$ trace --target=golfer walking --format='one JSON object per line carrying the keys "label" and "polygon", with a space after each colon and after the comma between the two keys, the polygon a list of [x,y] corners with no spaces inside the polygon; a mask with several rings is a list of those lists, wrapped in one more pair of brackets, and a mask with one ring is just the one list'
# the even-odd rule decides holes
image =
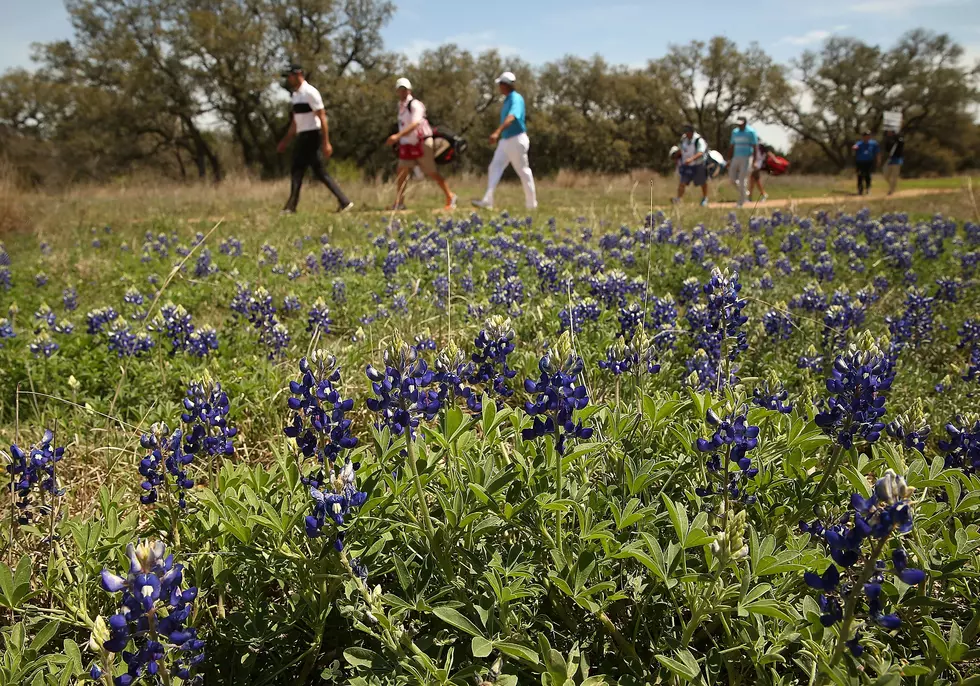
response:
{"label": "golfer walking", "polygon": [[731,135],[729,152],[730,168],[730,178],[737,188],[739,195],[737,206],[742,208],[747,196],[747,183],[752,170],[759,140],[756,132],[753,128],[748,126],[746,117],[740,116],[736,121],[737,125],[733,130]]}
{"label": "golfer walking", "polygon": [[708,152],[707,142],[695,131],[693,124],[686,124],[683,129],[683,134],[679,146],[681,157],[681,163],[678,169],[680,177],[677,196],[671,200],[674,204],[679,203],[686,191],[686,186],[692,183],[702,189],[702,195],[701,206],[708,206],[708,178],[706,165]]}
{"label": "golfer walking", "polygon": [[497,146],[489,167],[487,191],[482,199],[472,201],[473,206],[492,210],[495,190],[508,164],[512,165],[521,181],[524,190],[526,209],[537,209],[536,190],[532,171],[529,164],[528,153],[530,145],[526,127],[526,111],[524,99],[516,89],[516,76],[510,71],[504,73],[496,80],[500,91],[505,97],[500,116],[500,124],[490,137],[491,144]]}
{"label": "golfer walking", "polygon": [[404,197],[410,173],[417,167],[427,176],[436,182],[443,191],[446,198],[445,211],[456,209],[457,196],[453,194],[444,178],[438,173],[435,158],[432,128],[426,117],[426,109],[423,103],[413,96],[411,82],[403,77],[396,80],[396,88],[399,97],[398,116],[398,131],[387,139],[387,145],[398,144],[398,168],[396,198],[392,210],[405,210]]}
{"label": "golfer walking", "polygon": [[862,139],[855,143],[852,148],[855,153],[855,162],[856,166],[858,195],[863,195],[866,189],[870,195],[872,174],[878,164],[880,156],[880,148],[878,142],[871,137],[871,132],[866,130],[862,135]]}
{"label": "golfer walking", "polygon": [[900,173],[904,160],[904,138],[900,133],[890,130],[886,130],[884,138],[884,149],[887,155],[884,171],[884,176],[889,188],[888,195],[892,195],[895,191],[900,177]]}
{"label": "golfer walking", "polygon": [[278,145],[277,151],[282,154],[295,137],[296,142],[293,152],[291,174],[291,190],[289,198],[282,212],[286,214],[295,213],[307,168],[312,169],[314,177],[327,186],[339,202],[338,213],[352,209],[354,205],[324,169],[323,159],[329,159],[333,151],[329,138],[328,124],[321,95],[318,90],[307,82],[302,67],[293,63],[283,74],[292,93],[291,97],[292,117],[288,132]]}

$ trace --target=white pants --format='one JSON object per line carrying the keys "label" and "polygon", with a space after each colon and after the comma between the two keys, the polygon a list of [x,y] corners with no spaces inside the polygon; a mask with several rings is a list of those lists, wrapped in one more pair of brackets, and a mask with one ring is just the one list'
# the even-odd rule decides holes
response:
{"label": "white pants", "polygon": [[537,208],[536,193],[532,170],[529,165],[528,152],[530,144],[526,133],[522,133],[517,136],[499,140],[489,167],[488,189],[482,200],[488,204],[493,204],[494,191],[499,183],[508,164],[513,166],[523,186],[527,209],[533,209]]}
{"label": "white pants", "polygon": [[747,187],[752,159],[752,156],[735,156],[730,161],[730,177],[737,187],[739,192],[739,205],[743,204],[747,197]]}

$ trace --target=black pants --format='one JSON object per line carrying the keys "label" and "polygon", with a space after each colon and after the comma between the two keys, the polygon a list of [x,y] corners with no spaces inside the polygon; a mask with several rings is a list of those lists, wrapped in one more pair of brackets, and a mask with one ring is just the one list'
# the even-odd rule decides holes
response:
{"label": "black pants", "polygon": [[856,161],[858,195],[865,193],[865,188],[870,193],[872,180],[872,173],[874,169],[874,161]]}
{"label": "black pants", "polygon": [[337,199],[341,208],[346,207],[350,202],[337,183],[326,173],[321,155],[322,141],[322,136],[319,130],[301,132],[297,135],[293,153],[291,173],[291,193],[284,209],[295,212],[299,199],[300,191],[303,183],[307,168],[311,168],[315,178],[324,183]]}

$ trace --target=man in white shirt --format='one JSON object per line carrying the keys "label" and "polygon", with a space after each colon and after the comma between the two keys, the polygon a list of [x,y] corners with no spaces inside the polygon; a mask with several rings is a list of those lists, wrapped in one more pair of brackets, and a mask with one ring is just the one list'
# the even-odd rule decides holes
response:
{"label": "man in white shirt", "polygon": [[702,196],[701,206],[708,206],[708,179],[706,166],[708,151],[707,143],[695,130],[692,124],[686,124],[683,129],[683,134],[679,145],[681,156],[681,163],[678,169],[680,177],[677,196],[671,201],[676,204],[683,198],[687,185],[692,183],[702,189]]}
{"label": "man in white shirt", "polygon": [[398,145],[398,166],[396,198],[392,210],[405,210],[404,196],[410,172],[417,168],[439,185],[446,197],[445,211],[455,210],[458,198],[453,194],[444,178],[439,174],[436,166],[432,127],[426,117],[426,109],[423,103],[412,95],[412,83],[407,78],[401,77],[396,82],[396,90],[399,96],[398,119],[398,131],[387,138],[387,145]]}
{"label": "man in white shirt", "polygon": [[315,177],[327,186],[339,202],[338,212],[344,212],[353,208],[354,204],[348,199],[339,186],[326,172],[323,165],[323,159],[329,159],[333,151],[329,138],[329,128],[320,92],[306,81],[302,66],[293,63],[283,74],[291,91],[292,120],[288,132],[278,145],[278,152],[283,153],[291,141],[296,138],[292,161],[290,196],[283,210],[284,215],[295,213],[306,170],[311,168]]}

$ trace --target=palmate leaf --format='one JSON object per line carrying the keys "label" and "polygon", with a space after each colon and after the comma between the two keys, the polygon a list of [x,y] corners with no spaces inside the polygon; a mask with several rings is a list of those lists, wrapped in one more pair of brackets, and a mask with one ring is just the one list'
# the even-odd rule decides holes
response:
{"label": "palmate leaf", "polygon": [[457,610],[451,607],[445,606],[433,608],[432,612],[441,620],[459,629],[472,636],[484,638],[483,632],[474,624]]}

